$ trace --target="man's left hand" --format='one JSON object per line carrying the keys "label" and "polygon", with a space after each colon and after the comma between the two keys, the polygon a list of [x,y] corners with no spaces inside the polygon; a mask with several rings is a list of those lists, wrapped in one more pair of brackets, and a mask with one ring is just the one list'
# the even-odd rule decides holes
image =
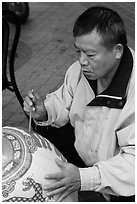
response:
{"label": "man's left hand", "polygon": [[56,201],[60,202],[61,201],[67,197],[67,196],[76,191],[80,190],[81,185],[80,174],[78,168],[72,164],[65,162],[61,161],[58,159],[56,159],[57,166],[58,165],[61,169],[62,171],[59,173],[45,175],[45,179],[52,179],[56,180],[54,183],[44,186],[44,190],[48,193],[45,194],[49,197],[52,196],[59,194],[61,194],[60,195]]}

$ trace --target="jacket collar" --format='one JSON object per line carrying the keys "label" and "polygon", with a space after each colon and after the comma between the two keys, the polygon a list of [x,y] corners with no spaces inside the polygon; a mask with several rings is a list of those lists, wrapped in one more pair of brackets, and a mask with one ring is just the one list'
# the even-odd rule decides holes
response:
{"label": "jacket collar", "polygon": [[[130,50],[127,46],[124,50],[122,58],[118,68],[110,84],[107,89],[106,89],[101,93],[94,98],[88,105],[91,106],[106,106],[112,108],[123,108],[126,102],[126,91],[127,87],[131,74],[133,66],[133,58]],[[92,89],[94,90],[96,96],[97,86],[97,80],[95,81],[91,81],[89,82]]]}

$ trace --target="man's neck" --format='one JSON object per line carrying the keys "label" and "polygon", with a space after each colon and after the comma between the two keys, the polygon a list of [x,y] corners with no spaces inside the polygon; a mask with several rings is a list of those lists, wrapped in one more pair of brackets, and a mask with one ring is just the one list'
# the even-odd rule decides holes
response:
{"label": "man's neck", "polygon": [[105,90],[110,84],[115,74],[120,63],[120,61],[117,65],[117,67],[116,65],[114,69],[111,69],[113,70],[109,73],[108,74],[108,75],[104,77],[98,79],[97,82],[97,93],[99,94]]}

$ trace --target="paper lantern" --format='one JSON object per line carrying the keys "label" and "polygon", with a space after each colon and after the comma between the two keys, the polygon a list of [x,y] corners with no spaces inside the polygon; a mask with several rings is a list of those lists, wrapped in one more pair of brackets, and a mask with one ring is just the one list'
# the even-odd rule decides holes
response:
{"label": "paper lantern", "polygon": [[[44,179],[46,174],[60,172],[61,170],[57,165],[55,161],[55,157],[63,161],[66,161],[62,154],[57,150],[57,148],[46,139],[34,132],[30,133],[26,130],[21,128],[9,127],[3,127],[2,130],[2,173],[2,201],[5,202],[50,202],[55,200],[57,196],[51,197],[46,197],[45,192],[43,189],[43,186],[54,181]],[[77,192],[71,194],[65,199],[62,201],[67,202],[77,202]]]}

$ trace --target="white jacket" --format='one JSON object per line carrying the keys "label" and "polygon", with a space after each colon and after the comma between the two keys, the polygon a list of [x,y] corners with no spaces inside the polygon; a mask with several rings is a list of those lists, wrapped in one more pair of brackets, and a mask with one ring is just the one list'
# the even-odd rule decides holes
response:
{"label": "white jacket", "polygon": [[81,67],[78,61],[73,64],[68,70],[65,77],[64,83],[56,92],[47,95],[45,102],[45,106],[48,112],[48,121],[42,124],[47,125],[52,125],[58,127],[65,125],[69,120],[74,127],[76,139],[75,144],[75,148],[87,166],[87,168],[79,168],[81,179],[81,190],[93,190],[107,194],[126,196],[134,195],[135,185],[134,158],[135,160],[134,121],[134,111],[135,113],[134,100],[135,95],[134,90],[134,66],[133,61],[134,55],[133,51],[128,48],[124,51],[123,58],[115,75],[111,83],[107,89],[99,95],[95,96],[92,86],[89,83],[81,71]]}

